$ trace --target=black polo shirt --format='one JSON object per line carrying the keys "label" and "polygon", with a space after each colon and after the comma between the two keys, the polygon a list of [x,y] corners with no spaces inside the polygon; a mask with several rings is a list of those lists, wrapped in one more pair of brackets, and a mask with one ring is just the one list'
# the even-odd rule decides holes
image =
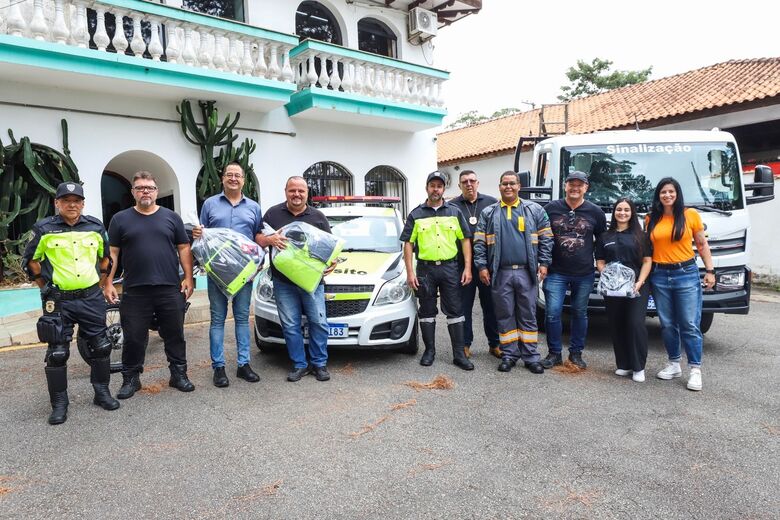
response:
{"label": "black polo shirt", "polygon": [[[278,230],[289,223],[296,222],[305,222],[327,233],[331,233],[331,229],[328,221],[325,215],[320,211],[307,205],[303,213],[294,216],[287,207],[286,201],[270,208],[263,217],[263,221],[275,230]],[[295,284],[277,270],[272,263],[271,267],[272,277],[283,282],[294,285]]]}
{"label": "black polo shirt", "polygon": [[[468,201],[461,195],[449,201],[452,205],[453,204],[459,208],[470,230],[472,236],[474,235],[479,217],[482,211],[487,207],[499,201],[494,197],[478,192],[476,200],[473,203]],[[463,256],[459,243],[458,252],[458,258],[459,264],[463,265]]]}
{"label": "black polo shirt", "polygon": [[602,260],[608,263],[617,261],[630,268],[634,271],[636,277],[638,278],[642,263],[643,257],[652,257],[653,251],[652,243],[646,234],[642,233],[639,242],[634,234],[627,230],[621,232],[616,231],[607,231],[599,236],[596,243],[595,256],[596,260]]}

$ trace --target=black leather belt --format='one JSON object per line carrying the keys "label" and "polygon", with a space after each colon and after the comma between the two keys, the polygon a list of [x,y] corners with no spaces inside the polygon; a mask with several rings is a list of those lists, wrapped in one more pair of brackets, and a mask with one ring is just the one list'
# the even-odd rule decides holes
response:
{"label": "black leather belt", "polygon": [[435,261],[423,260],[418,259],[416,263],[423,265],[427,265],[431,266],[436,265],[436,266],[449,264],[457,261],[457,258],[451,258],[453,259],[445,260],[439,260]]}
{"label": "black leather belt", "polygon": [[92,286],[83,289],[73,290],[66,291],[57,289],[57,292],[59,292],[59,300],[71,300],[83,298],[90,296],[100,290],[97,283]]}
{"label": "black leather belt", "polygon": [[696,263],[696,260],[693,258],[686,261],[677,263],[653,263],[654,268],[667,270],[671,270],[678,269],[692,265]]}

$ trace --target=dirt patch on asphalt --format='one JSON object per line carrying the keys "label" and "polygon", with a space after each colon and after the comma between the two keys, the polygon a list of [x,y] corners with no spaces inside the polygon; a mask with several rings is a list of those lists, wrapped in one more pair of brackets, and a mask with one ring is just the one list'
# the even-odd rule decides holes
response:
{"label": "dirt patch on asphalt", "polygon": [[562,365],[558,365],[553,367],[554,371],[565,374],[577,374],[584,373],[586,369],[582,369],[568,360],[565,360]]}
{"label": "dirt patch on asphalt", "polygon": [[409,408],[417,404],[417,403],[416,399],[407,400],[409,401],[394,404],[390,406],[390,410],[393,411],[401,410],[402,409]]}
{"label": "dirt patch on asphalt", "polygon": [[350,433],[349,436],[356,438],[372,431],[378,426],[388,420],[391,417],[388,415],[384,415],[372,423],[367,424],[362,427],[359,431]]}
{"label": "dirt patch on asphalt", "polygon": [[448,376],[440,374],[435,377],[430,383],[423,383],[416,381],[409,381],[402,383],[405,385],[418,391],[425,390],[451,390],[456,386],[454,381]]}

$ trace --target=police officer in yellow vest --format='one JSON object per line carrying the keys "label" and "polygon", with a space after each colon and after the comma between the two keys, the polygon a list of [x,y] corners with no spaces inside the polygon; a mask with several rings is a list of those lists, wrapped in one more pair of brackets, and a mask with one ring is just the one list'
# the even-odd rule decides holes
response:
{"label": "police officer in yellow vest", "polygon": [[33,237],[24,252],[23,265],[29,277],[40,287],[43,304],[43,315],[38,322],[38,338],[49,345],[45,357],[45,370],[52,409],[49,424],[60,424],[66,421],[68,404],[66,363],[69,357],[69,348],[75,324],[79,324],[79,335],[86,340],[89,359],[84,358],[91,367],[91,381],[95,394],[93,402],[107,410],[116,410],[121,404],[111,396],[109,389],[109,357],[112,345],[106,333],[106,303],[101,288],[109,269],[109,250],[106,230],[99,219],[82,214],[84,203],[84,189],[77,183],[69,182],[58,185],[54,201],[59,214],[37,221],[32,228]]}
{"label": "police officer in yellow vest", "polygon": [[[424,366],[432,365],[435,355],[435,323],[437,312],[437,293],[441,295],[441,308],[447,318],[448,328],[452,345],[454,364],[464,370],[473,370],[474,366],[466,357],[464,351],[464,318],[461,305],[460,286],[471,282],[471,231],[462,214],[456,206],[444,200],[445,178],[439,171],[428,175],[426,183],[427,201],[412,210],[407,219],[400,238],[404,243],[404,258],[409,286],[415,291],[419,301],[418,319],[425,349],[419,363]],[[458,261],[457,240],[461,241],[465,266],[461,274]],[[416,249],[417,265],[416,274],[413,266],[413,254]]]}

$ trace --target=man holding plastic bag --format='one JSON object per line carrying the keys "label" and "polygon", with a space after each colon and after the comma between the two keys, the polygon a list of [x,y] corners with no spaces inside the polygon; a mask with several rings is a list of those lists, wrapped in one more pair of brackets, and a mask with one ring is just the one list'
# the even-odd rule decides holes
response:
{"label": "man holding plastic bag", "polygon": [[[331,243],[322,236],[312,241],[316,234],[308,232],[306,224],[326,233],[332,232],[324,214],[308,205],[308,188],[304,177],[294,176],[288,179],[285,188],[286,201],[269,209],[265,215],[265,223],[278,231],[265,239],[273,247],[271,269],[275,296],[284,337],[293,366],[287,377],[288,381],[295,382],[313,371],[318,381],[326,381],[331,378],[327,368],[328,355],[327,350],[328,330],[322,277],[331,273],[337,264],[332,258],[338,253],[338,241]],[[302,334],[302,315],[306,316],[308,324],[308,358]],[[312,271],[315,261],[320,263],[320,271]]]}
{"label": "man holding plastic bag", "polygon": [[193,253],[208,273],[208,292],[210,304],[210,327],[209,332],[210,350],[213,372],[213,384],[217,387],[227,387],[230,383],[225,371],[224,342],[224,325],[227,314],[228,301],[232,300],[237,352],[237,377],[253,383],[261,380],[250,366],[250,339],[249,316],[253,278],[262,263],[264,252],[259,246],[265,247],[269,244],[261,232],[263,223],[259,204],[243,195],[242,191],[245,181],[245,174],[240,164],[233,162],[226,166],[222,176],[223,192],[206,199],[201,210],[200,226],[193,229]]}

